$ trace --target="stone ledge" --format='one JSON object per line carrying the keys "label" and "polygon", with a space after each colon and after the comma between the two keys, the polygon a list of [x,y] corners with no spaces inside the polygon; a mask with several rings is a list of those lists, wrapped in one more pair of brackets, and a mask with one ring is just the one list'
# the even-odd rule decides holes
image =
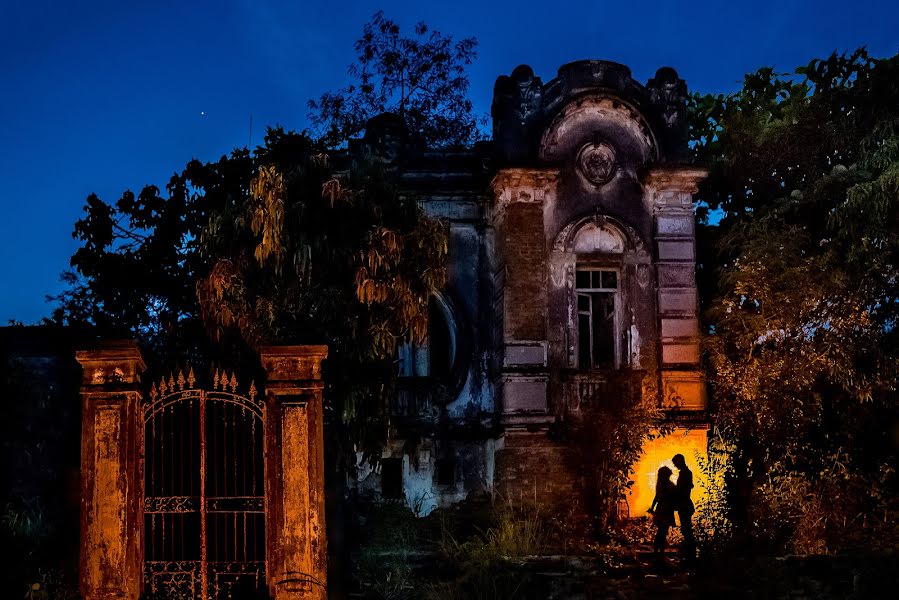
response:
{"label": "stone ledge", "polygon": [[93,348],[76,351],[75,357],[83,369],[82,383],[86,386],[97,386],[131,384],[139,382],[141,373],[145,370],[146,366],[136,341],[132,340],[108,340],[99,342]]}
{"label": "stone ledge", "polygon": [[308,346],[267,346],[260,349],[260,360],[268,375],[269,383],[288,381],[316,381],[321,380],[321,364],[328,354],[328,347],[323,345],[310,345]]}
{"label": "stone ledge", "polygon": [[645,185],[660,191],[678,191],[692,194],[698,192],[698,184],[708,176],[708,169],[693,167],[655,167],[643,174],[642,180]]}

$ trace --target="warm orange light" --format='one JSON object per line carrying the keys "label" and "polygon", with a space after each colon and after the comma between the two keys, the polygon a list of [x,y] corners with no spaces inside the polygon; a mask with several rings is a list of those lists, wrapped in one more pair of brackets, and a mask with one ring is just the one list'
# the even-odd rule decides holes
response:
{"label": "warm orange light", "polygon": [[693,503],[697,504],[706,495],[707,483],[699,468],[699,459],[707,459],[707,429],[701,429],[678,427],[669,435],[649,440],[644,444],[642,456],[634,466],[634,472],[631,477],[634,482],[628,494],[627,501],[630,517],[645,517],[654,497],[658,469],[662,466],[668,466],[674,474],[672,481],[677,481],[678,470],[671,461],[672,457],[679,453],[684,455],[689,469],[693,472],[694,484],[692,495]]}

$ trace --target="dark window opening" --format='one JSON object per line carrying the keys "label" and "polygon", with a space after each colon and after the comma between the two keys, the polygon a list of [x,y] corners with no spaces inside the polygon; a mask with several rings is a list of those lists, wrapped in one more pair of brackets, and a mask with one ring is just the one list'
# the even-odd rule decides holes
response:
{"label": "dark window opening", "polygon": [[435,463],[436,477],[437,486],[455,486],[455,460],[451,458],[445,458],[443,459],[437,459]]}
{"label": "dark window opening", "polygon": [[579,369],[604,368],[613,368],[615,364],[615,307],[617,292],[618,275],[616,271],[608,270],[591,270],[583,269],[576,272],[578,323],[578,365]]}
{"label": "dark window opening", "polygon": [[430,352],[430,373],[431,377],[443,378],[448,377],[452,366],[452,342],[448,322],[442,310],[438,307],[436,302],[432,300],[429,306],[429,322],[428,337]]}
{"label": "dark window opening", "polygon": [[448,378],[453,368],[456,350],[456,341],[448,310],[438,299],[432,299],[429,304],[428,317],[428,333],[427,338],[424,342],[416,344],[406,344],[398,348],[398,374],[402,377],[431,377],[439,379]]}
{"label": "dark window opening", "polygon": [[576,287],[580,290],[617,290],[617,272],[609,270],[578,270],[576,273]]}
{"label": "dark window opening", "polygon": [[404,497],[403,490],[402,472],[403,460],[400,458],[381,459],[381,494],[383,499],[401,499]]}

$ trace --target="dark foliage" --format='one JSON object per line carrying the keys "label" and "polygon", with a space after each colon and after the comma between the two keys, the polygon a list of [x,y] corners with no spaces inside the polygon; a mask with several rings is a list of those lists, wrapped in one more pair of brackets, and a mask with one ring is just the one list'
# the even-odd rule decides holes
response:
{"label": "dark foliage", "polygon": [[472,104],[468,96],[469,81],[464,69],[476,59],[476,38],[466,38],[456,41],[450,36],[431,30],[422,22],[416,24],[413,37],[403,35],[398,24],[379,11],[364,28],[362,37],[355,44],[357,59],[347,70],[352,82],[338,91],[323,93],[319,99],[309,101],[310,120],[317,129],[321,140],[329,147],[341,147],[349,140],[360,135],[369,119],[385,112],[397,114],[404,120],[414,142],[430,147],[465,146],[480,138],[479,121],[472,113]]}
{"label": "dark foliage", "polygon": [[701,279],[707,329],[706,348],[713,392],[717,450],[726,453],[729,513],[738,533],[775,548],[806,552],[839,550],[873,537],[895,543],[899,454],[899,405],[897,401],[897,353],[899,210],[899,57],[876,61],[862,50],[813,62],[786,77],[766,68],[747,76],[742,90],[727,96],[693,96],[692,109],[696,157],[711,166],[711,175],[700,189],[700,198],[722,215],[719,222],[701,230]]}

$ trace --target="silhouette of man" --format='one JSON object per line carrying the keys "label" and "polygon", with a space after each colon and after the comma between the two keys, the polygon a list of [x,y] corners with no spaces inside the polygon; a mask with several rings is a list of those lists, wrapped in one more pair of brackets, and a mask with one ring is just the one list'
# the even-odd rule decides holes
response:
{"label": "silhouette of man", "polygon": [[695,554],[695,542],[692,523],[692,516],[695,511],[694,505],[690,496],[693,486],[693,475],[687,466],[684,456],[678,453],[671,459],[678,471],[674,497],[674,507],[679,517],[681,531],[684,539],[682,551],[685,556],[693,558]]}

